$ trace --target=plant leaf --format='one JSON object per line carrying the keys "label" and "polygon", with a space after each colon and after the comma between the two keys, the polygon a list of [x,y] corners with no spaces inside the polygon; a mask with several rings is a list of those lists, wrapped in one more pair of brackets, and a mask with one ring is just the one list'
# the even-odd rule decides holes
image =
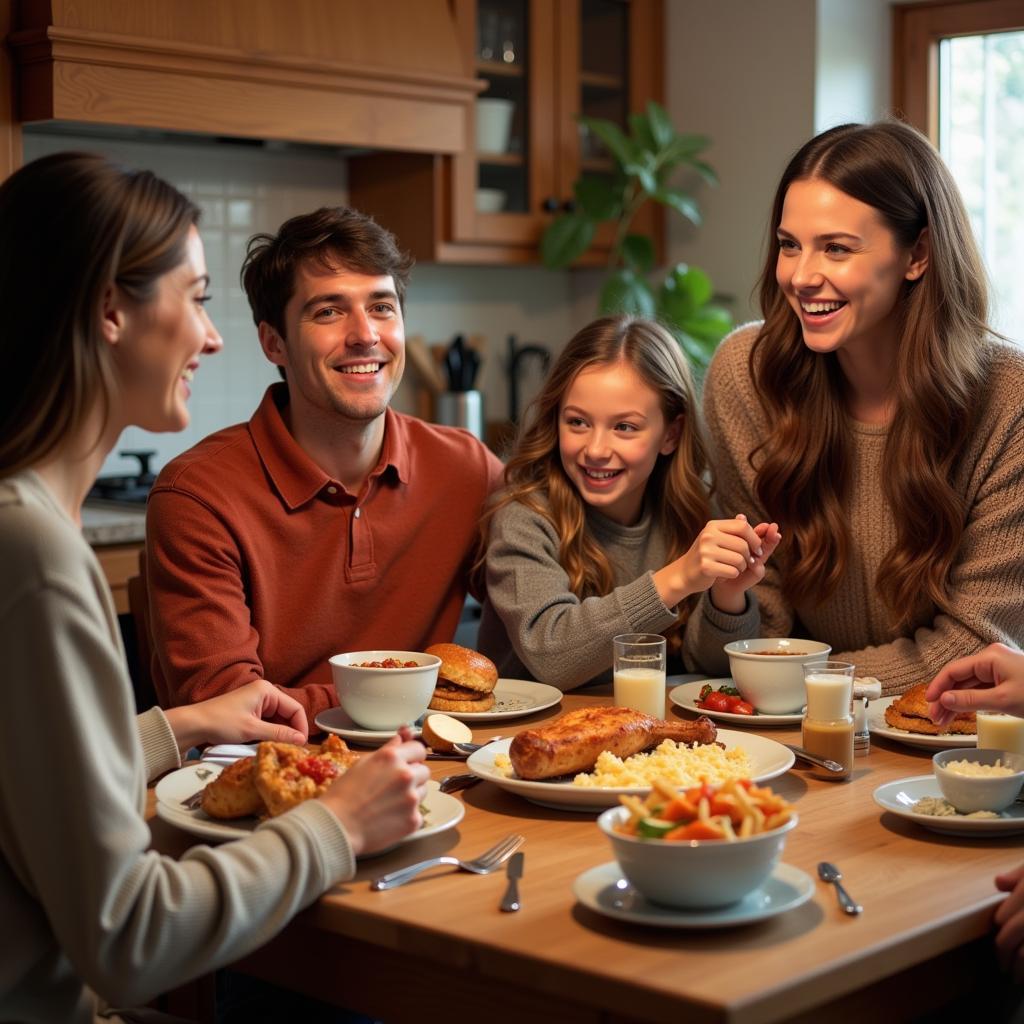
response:
{"label": "plant leaf", "polygon": [[716,346],[713,344],[709,346],[691,335],[687,332],[676,328],[672,333],[676,338],[688,359],[701,373],[707,369]]}
{"label": "plant leaf", "polygon": [[580,118],[580,122],[588,127],[605,145],[616,159],[624,165],[634,162],[637,157],[636,147],[617,125],[608,120],[592,118]]}
{"label": "plant leaf", "polygon": [[608,178],[584,177],[575,182],[574,194],[579,207],[585,215],[596,221],[602,221],[618,218],[622,210],[622,188],[617,188]]}
{"label": "plant leaf", "polygon": [[681,330],[710,299],[712,292],[711,282],[706,273],[699,269],[680,263],[675,266],[666,277],[659,292],[659,310],[667,321]]}
{"label": "plant leaf", "polygon": [[631,234],[626,236],[621,247],[622,258],[627,268],[640,275],[645,275],[652,270],[655,260],[655,252],[652,240],[646,235]]}
{"label": "plant leaf", "polygon": [[703,160],[692,160],[691,165],[707,183],[713,186],[717,186],[719,182],[717,174],[713,168]]}
{"label": "plant leaf", "polygon": [[647,119],[656,149],[661,150],[668,146],[677,136],[675,130],[667,113],[663,107],[653,100],[647,103]]}
{"label": "plant leaf", "polygon": [[654,153],[661,149],[661,145],[656,140],[647,116],[641,113],[634,113],[629,115],[629,122],[633,139],[636,144],[649,152]]}
{"label": "plant leaf", "polygon": [[709,140],[702,136],[681,135],[674,138],[659,154],[659,162],[664,166],[674,167],[682,163],[695,164],[696,155],[709,144]]}
{"label": "plant leaf", "polygon": [[697,203],[693,198],[678,190],[664,187],[658,187],[651,191],[653,198],[674,209],[695,225],[700,226],[702,220]]}
{"label": "plant leaf", "polygon": [[689,318],[683,326],[686,332],[701,342],[715,347],[731,329],[733,324],[731,315],[724,308],[713,306],[706,306]]}
{"label": "plant leaf", "polygon": [[650,317],[654,317],[656,308],[655,298],[647,282],[628,269],[620,269],[610,276],[603,285],[600,295],[600,309],[602,313],[627,313]]}
{"label": "plant leaf", "polygon": [[640,185],[647,194],[652,196],[663,190],[658,180],[656,173],[651,167],[634,164],[628,168],[636,177]]}
{"label": "plant leaf", "polygon": [[549,268],[556,269],[567,266],[584,253],[590,244],[595,230],[595,222],[583,214],[574,213],[561,216],[554,220],[547,228],[541,240],[541,253],[544,264]]}

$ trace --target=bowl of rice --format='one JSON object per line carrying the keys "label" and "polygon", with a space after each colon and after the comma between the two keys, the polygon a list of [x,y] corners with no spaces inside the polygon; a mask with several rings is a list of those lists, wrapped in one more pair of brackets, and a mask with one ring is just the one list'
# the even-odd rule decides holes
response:
{"label": "bowl of rice", "polygon": [[1016,800],[1024,783],[1024,755],[1012,752],[987,749],[959,749],[944,750],[933,756],[934,775],[944,796],[961,815],[980,811],[1002,811]]}

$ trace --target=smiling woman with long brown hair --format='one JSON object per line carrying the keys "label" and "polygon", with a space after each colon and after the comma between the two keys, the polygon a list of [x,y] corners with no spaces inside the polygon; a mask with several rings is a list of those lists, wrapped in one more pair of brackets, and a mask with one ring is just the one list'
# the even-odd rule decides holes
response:
{"label": "smiling woman with long brown hair", "polygon": [[[806,635],[832,644],[834,657],[856,663],[858,675],[878,676],[887,692],[898,692],[934,674],[945,662],[997,640],[1020,644],[1024,635],[1024,356],[988,329],[985,275],[962,200],[947,168],[925,137],[902,123],[834,127],[811,140],[790,161],[776,192],[760,295],[765,322],[742,327],[723,343],[707,375],[705,403],[723,512],[741,508],[777,521],[787,538],[758,588],[762,635]],[[709,662],[729,635],[703,622],[699,647]]]}

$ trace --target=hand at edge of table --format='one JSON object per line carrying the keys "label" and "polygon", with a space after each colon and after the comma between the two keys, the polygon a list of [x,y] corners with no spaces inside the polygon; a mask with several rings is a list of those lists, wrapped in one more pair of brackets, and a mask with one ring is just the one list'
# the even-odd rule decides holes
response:
{"label": "hand at edge of table", "polygon": [[951,662],[929,683],[924,696],[929,703],[929,714],[933,721],[941,725],[950,723],[956,713],[984,710],[998,711],[1024,718],[1024,655],[1000,643],[993,643],[977,654]]}
{"label": "hand at edge of table", "polygon": [[1004,971],[1010,973],[1017,984],[1024,982],[1024,863],[1018,868],[997,876],[995,882],[997,889],[1010,893],[997,908],[993,919],[997,929],[995,944],[1000,964]]}

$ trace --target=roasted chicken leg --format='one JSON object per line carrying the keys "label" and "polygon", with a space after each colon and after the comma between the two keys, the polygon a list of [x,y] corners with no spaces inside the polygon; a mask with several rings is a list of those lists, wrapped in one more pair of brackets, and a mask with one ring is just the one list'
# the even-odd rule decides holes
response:
{"label": "roasted chicken leg", "polygon": [[665,739],[691,744],[709,744],[715,741],[717,733],[713,721],[703,716],[694,721],[674,721],[660,720],[626,707],[595,707],[578,709],[567,713],[548,726],[524,731],[514,737],[508,754],[519,778],[530,780],[538,780],[592,769],[600,753],[607,751],[624,758],[656,745]]}

